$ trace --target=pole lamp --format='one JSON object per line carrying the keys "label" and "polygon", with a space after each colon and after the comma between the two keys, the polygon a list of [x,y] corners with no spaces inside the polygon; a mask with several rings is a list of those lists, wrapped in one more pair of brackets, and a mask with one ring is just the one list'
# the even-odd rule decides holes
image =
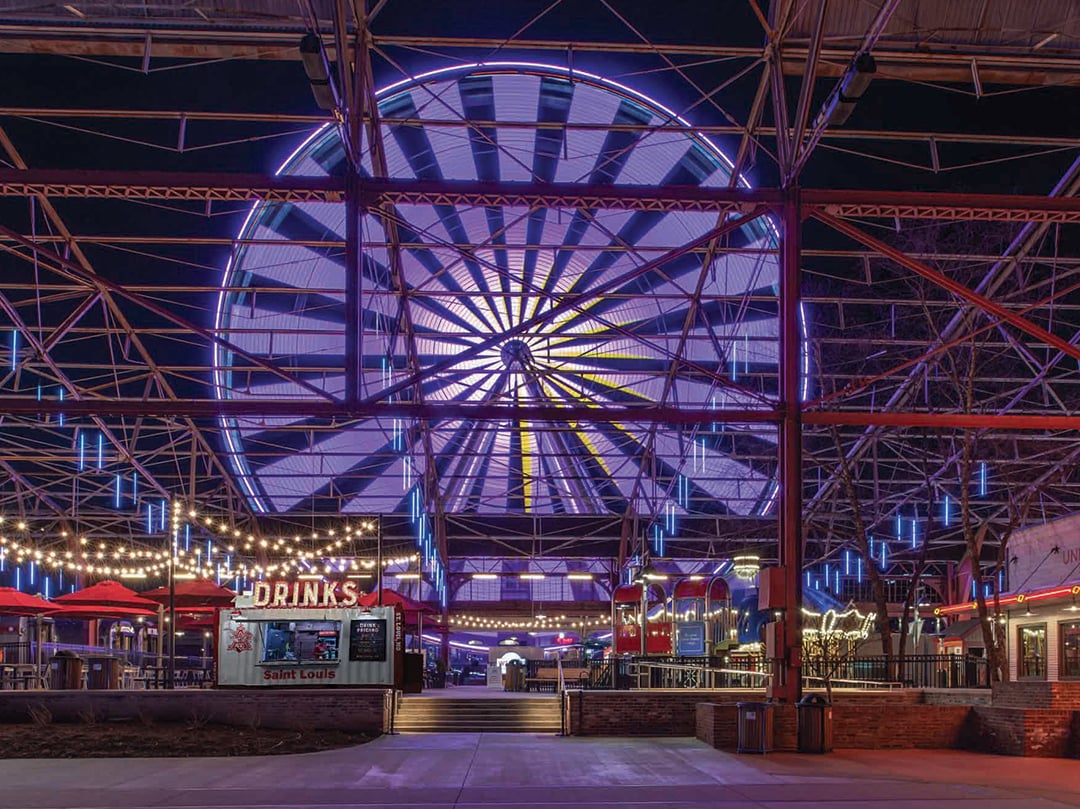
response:
{"label": "pole lamp", "polygon": [[167,566],[168,588],[168,623],[166,676],[165,689],[174,689],[175,675],[175,649],[176,627],[175,600],[175,574],[176,550],[174,545]]}
{"label": "pole lamp", "polygon": [[377,587],[377,606],[383,606],[383,565],[382,542],[382,536],[381,515],[377,515],[375,519],[376,536],[377,544],[377,571],[376,575]]}

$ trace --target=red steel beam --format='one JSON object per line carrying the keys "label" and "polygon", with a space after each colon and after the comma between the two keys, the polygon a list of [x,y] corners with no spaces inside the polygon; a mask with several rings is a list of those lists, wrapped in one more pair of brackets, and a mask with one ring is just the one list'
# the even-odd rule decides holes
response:
{"label": "red steel beam", "polygon": [[317,396],[329,399],[330,395],[321,389],[305,380],[292,376],[274,363],[245,351],[231,342],[221,337],[217,332],[206,329],[179,316],[170,308],[147,296],[129,291],[122,285],[86,269],[79,264],[62,256],[51,247],[43,247],[0,224],[0,234],[20,245],[33,251],[33,256],[8,248],[9,252],[27,261],[40,259],[41,266],[98,292],[107,290],[137,305],[187,331],[221,347],[263,369]]}
{"label": "red steel beam", "polygon": [[[369,207],[385,202],[393,205],[430,204],[531,207],[582,207],[598,209],[724,211],[745,209],[761,204],[779,209],[783,196],[777,189],[727,189],[684,186],[633,186],[454,181],[392,180],[365,180],[361,196]],[[213,200],[230,201],[341,202],[344,198],[344,178],[327,177],[300,177],[234,173],[208,173],[67,169],[0,169],[0,196],[43,196],[109,199]],[[820,189],[801,191],[804,213],[813,214],[815,209],[839,217],[933,219],[972,219],[1018,221],[1080,222],[1080,198],[935,192],[877,191]]]}
{"label": "red steel beam", "polygon": [[[184,400],[90,399],[61,401],[28,397],[5,397],[0,400],[0,416],[63,415],[70,417],[100,415],[206,419],[222,417],[241,418],[276,417],[318,418],[332,420],[377,418],[381,417],[422,418],[435,420],[468,418],[483,421],[518,419],[556,422],[579,421],[602,423],[617,422],[688,424],[731,424],[780,423],[781,411],[770,409],[712,409],[697,407],[611,407],[474,404],[464,402],[394,403],[377,402],[354,405],[322,400],[226,400],[194,399]],[[872,412],[849,410],[804,410],[802,417],[803,424],[822,426],[940,427],[962,429],[1042,430],[1049,431],[1080,430],[1080,415],[1007,413]]]}
{"label": "red steel beam", "polygon": [[1080,221],[1080,198],[1056,196],[1010,195],[946,192],[849,190],[820,189],[803,191],[803,204],[807,214],[817,216],[815,209],[833,216],[852,218],[923,219],[971,219],[1005,221],[1029,221],[1074,223]]}
{"label": "red steel beam", "polygon": [[676,424],[725,423],[768,423],[779,420],[776,412],[767,408],[747,410],[642,406],[617,406],[607,407],[540,405],[506,406],[495,404],[472,404],[465,402],[361,402],[354,405],[343,402],[310,399],[274,400],[237,399],[220,401],[207,399],[173,400],[102,399],[59,401],[54,399],[38,400],[32,397],[4,397],[0,402],[0,415],[44,415],[63,414],[68,417],[92,415],[211,418],[224,417],[240,418],[283,417],[338,419],[361,419],[383,417],[430,419],[454,419],[465,418],[494,421],[512,419],[564,422],[569,421],[606,422],[664,422]]}
{"label": "red steel beam", "polygon": [[804,424],[847,426],[936,427],[964,429],[1042,430],[1051,431],[1080,430],[1080,415],[1032,414],[1014,413],[953,413],[897,412],[825,411],[806,411],[803,415]]}
{"label": "red steel beam", "polygon": [[782,419],[779,426],[780,470],[779,556],[783,574],[784,616],[779,628],[782,633],[782,657],[774,663],[774,675],[769,692],[771,696],[790,703],[796,703],[802,695],[801,629],[802,625],[802,572],[804,552],[803,515],[803,442],[800,397],[803,346],[800,324],[801,272],[801,210],[798,187],[791,190],[783,210],[782,221],[780,293],[780,386]]}
{"label": "red steel beam", "polygon": [[991,315],[1044,342],[1080,362],[1080,348],[1028,320],[1021,315],[997,303],[933,268],[909,256],[902,251],[871,236],[848,222],[819,210],[814,212],[814,216],[827,225],[939,286],[960,298],[968,301]]}

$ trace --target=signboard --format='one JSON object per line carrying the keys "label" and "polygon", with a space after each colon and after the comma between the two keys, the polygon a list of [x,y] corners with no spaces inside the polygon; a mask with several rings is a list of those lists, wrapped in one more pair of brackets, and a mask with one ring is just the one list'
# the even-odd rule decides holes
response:
{"label": "signboard", "polygon": [[360,595],[358,583],[352,580],[338,581],[306,580],[298,581],[255,582],[253,586],[251,598],[253,606],[259,608],[350,608],[356,606]]}
{"label": "signboard", "polygon": [[395,679],[394,684],[396,688],[402,688],[404,683],[404,656],[405,652],[404,613],[400,605],[396,605],[393,609],[394,632],[393,639],[394,652],[393,663]]}
{"label": "signboard", "polygon": [[677,623],[677,656],[697,656],[706,654],[706,626],[704,622],[698,621]]}
{"label": "signboard", "polygon": [[[1007,587],[1008,592],[1024,592],[1071,583],[1080,579],[1080,515],[1073,515],[1016,531],[1008,541],[1008,554],[1010,558]],[[963,599],[971,594],[960,594]]]}
{"label": "signboard", "polygon": [[351,621],[349,631],[349,661],[383,662],[387,660],[387,619],[366,619],[362,618]]}

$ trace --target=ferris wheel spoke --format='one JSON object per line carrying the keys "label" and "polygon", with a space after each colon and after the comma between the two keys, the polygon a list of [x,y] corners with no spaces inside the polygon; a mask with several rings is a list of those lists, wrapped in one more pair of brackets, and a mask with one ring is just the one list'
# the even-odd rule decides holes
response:
{"label": "ferris wheel spoke", "polygon": [[[591,407],[763,408],[777,385],[776,232],[765,219],[737,223],[709,252],[705,244],[636,275],[649,258],[700,240],[719,223],[711,213],[453,204],[401,204],[364,215],[361,224],[362,381],[372,395],[415,373],[418,394],[424,401]],[[316,421],[234,419],[225,423],[235,467],[276,511],[300,508],[403,512],[410,508],[411,475],[432,475],[447,512],[543,514],[641,513],[656,516],[663,507],[690,514],[751,513],[774,488],[776,435],[767,425],[650,425],[559,421],[447,419],[426,424],[431,453],[421,452],[414,420],[366,418],[329,429]],[[704,138],[672,124],[674,116],[633,91],[555,68],[492,63],[430,74],[388,92],[379,102],[384,149],[379,176],[418,180],[728,187],[731,167]],[[336,204],[259,205],[244,227],[218,315],[218,326],[250,354],[266,358],[334,396],[344,391],[344,205]],[[254,399],[308,395],[239,359],[222,360],[220,396]],[[337,131],[328,126],[283,168],[284,173],[341,176],[349,167]],[[360,176],[374,174],[363,136]],[[575,304],[546,319],[545,310],[570,299]],[[392,222],[399,248],[387,238]]]}

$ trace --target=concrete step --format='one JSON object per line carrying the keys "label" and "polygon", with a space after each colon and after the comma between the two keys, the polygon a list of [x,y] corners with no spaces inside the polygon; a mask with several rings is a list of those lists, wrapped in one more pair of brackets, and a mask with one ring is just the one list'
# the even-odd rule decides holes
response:
{"label": "concrete step", "polygon": [[401,732],[444,732],[555,733],[560,730],[560,701],[553,698],[531,698],[517,699],[495,698],[414,698],[403,699],[395,720],[395,729]]}

